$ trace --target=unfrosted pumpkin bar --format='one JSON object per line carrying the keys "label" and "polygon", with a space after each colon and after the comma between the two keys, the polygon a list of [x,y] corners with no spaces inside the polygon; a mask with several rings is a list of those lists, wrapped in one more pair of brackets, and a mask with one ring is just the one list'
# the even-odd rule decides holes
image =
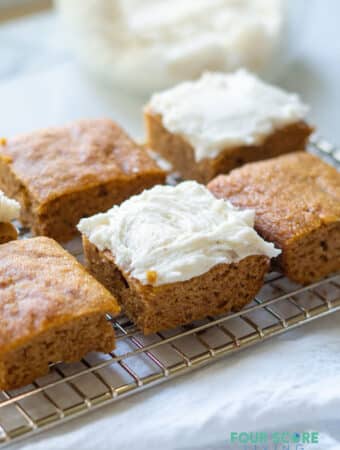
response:
{"label": "unfrosted pumpkin bar", "polygon": [[249,162],[263,160],[294,151],[304,149],[309,136],[313,130],[304,120],[308,109],[295,94],[291,94],[262,81],[243,69],[231,74],[207,73],[198,80],[182,83],[173,88],[153,95],[145,110],[146,135],[147,145],[171,163],[175,171],[179,172],[184,179],[194,179],[205,184],[217,175],[228,173],[233,169]]}
{"label": "unfrosted pumpkin bar", "polygon": [[334,168],[307,152],[297,152],[262,162],[249,164],[232,172],[227,176],[221,175],[209,183],[208,188],[216,197],[230,200],[235,206],[246,208],[254,208],[256,212],[255,229],[267,240],[275,243],[282,251],[279,261],[287,276],[298,283],[307,284],[315,281],[329,274],[340,270],[340,173]]}
{"label": "unfrosted pumpkin bar", "polygon": [[120,311],[115,298],[80,265],[74,257],[69,254],[51,239],[44,237],[14,241],[0,246],[0,389],[12,389],[31,383],[35,378],[45,375],[48,371],[50,363],[62,361],[76,361],[90,351],[110,352],[114,347],[114,332],[112,326],[106,319],[105,314],[115,315]]}
{"label": "unfrosted pumpkin bar", "polygon": [[7,140],[0,148],[0,187],[9,196],[17,199],[21,205],[21,222],[31,228],[36,235],[45,235],[60,241],[67,241],[77,233],[76,226],[80,219],[105,210],[148,187],[164,182],[166,174],[161,170],[144,149],[135,143],[119,126],[109,119],[77,121],[66,126],[41,130]]}
{"label": "unfrosted pumpkin bar", "polygon": [[17,229],[15,227],[11,222],[19,217],[20,211],[20,206],[18,202],[5,196],[1,190],[0,193],[0,244],[6,243],[12,240],[17,239],[18,235]]}
{"label": "unfrosted pumpkin bar", "polygon": [[127,314],[145,334],[179,326],[195,320],[240,309],[252,300],[263,284],[264,277],[269,267],[269,259],[279,254],[272,244],[266,243],[253,229],[254,212],[250,211],[239,211],[223,200],[217,200],[205,187],[194,182],[186,182],[176,186],[158,186],[126,201],[104,214],[99,214],[80,222],[79,228],[83,235],[84,250],[90,272],[114,294]]}

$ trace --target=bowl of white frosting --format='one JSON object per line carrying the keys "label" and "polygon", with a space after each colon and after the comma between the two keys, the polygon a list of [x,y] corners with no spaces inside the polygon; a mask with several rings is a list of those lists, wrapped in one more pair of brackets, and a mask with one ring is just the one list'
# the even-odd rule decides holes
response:
{"label": "bowl of white frosting", "polygon": [[282,27],[282,0],[74,0],[56,0],[66,32],[67,39],[81,63],[98,76],[116,86],[143,93],[148,93],[171,86],[181,81],[196,78],[204,71],[231,71],[243,66],[255,72],[262,72],[270,63],[277,49]]}

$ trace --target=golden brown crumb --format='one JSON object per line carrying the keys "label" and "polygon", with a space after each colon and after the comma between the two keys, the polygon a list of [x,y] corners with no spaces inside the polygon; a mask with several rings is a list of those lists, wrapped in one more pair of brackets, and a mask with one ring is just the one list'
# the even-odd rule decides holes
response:
{"label": "golden brown crumb", "polygon": [[156,271],[152,270],[148,270],[150,271],[147,271],[147,280],[149,284],[153,284],[156,283],[158,275]]}
{"label": "golden brown crumb", "polygon": [[7,139],[3,137],[0,137],[0,145],[2,146],[6,146],[7,144]]}

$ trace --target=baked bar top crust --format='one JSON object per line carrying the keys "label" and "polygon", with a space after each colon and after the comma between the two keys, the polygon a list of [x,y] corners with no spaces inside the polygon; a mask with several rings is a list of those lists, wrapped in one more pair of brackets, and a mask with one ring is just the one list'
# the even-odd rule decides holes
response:
{"label": "baked bar top crust", "polygon": [[137,145],[119,126],[109,119],[99,119],[95,120],[83,120],[58,128],[50,128],[24,135],[8,140],[6,144],[0,147],[0,158],[9,164],[18,179],[28,188],[30,192],[39,203],[45,203],[66,194],[88,188],[120,178],[121,179],[146,173],[152,173],[159,174],[163,172],[146,152],[143,148]]}
{"label": "baked bar top crust", "polygon": [[14,241],[0,246],[0,354],[17,347],[36,337],[43,332],[76,319],[98,313],[109,313],[115,316],[119,311],[119,307],[114,297],[99,283],[90,275],[80,263],[53,240],[43,237],[33,239]]}
{"label": "baked bar top crust", "polygon": [[305,235],[321,226],[340,221],[340,173],[333,167],[325,163],[315,156],[304,152],[297,152],[266,161],[249,164],[239,169],[233,170],[229,176],[219,176],[208,184],[208,188],[218,197],[227,198],[236,206],[256,209],[256,227],[264,238],[282,247],[290,243],[290,241]]}

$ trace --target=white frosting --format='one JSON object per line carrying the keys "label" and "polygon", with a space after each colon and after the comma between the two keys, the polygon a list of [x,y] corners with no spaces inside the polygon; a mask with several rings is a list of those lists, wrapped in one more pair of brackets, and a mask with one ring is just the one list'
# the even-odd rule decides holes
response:
{"label": "white frosting", "polygon": [[206,73],[199,80],[192,82],[185,82],[169,90],[153,95],[147,108],[153,113],[161,115],[163,124],[168,131],[182,135],[194,148],[196,161],[216,157],[222,150],[240,145],[250,145],[259,144],[275,130],[305,118],[309,108],[304,105],[296,94],[291,94],[271,85],[265,83],[255,76],[244,70],[239,70],[232,74]]}
{"label": "white frosting", "polygon": [[129,89],[152,92],[175,84],[182,80],[196,78],[205,70],[228,71],[244,66],[254,70],[263,68],[272,55],[279,39],[282,19],[281,0],[95,0],[58,0],[57,2],[70,32],[71,41],[81,59],[89,68],[116,83],[122,84]]}
{"label": "white frosting", "polygon": [[18,202],[5,196],[3,192],[1,190],[0,192],[0,223],[3,222],[11,222],[11,221],[19,218],[20,210],[20,206]]}
{"label": "white frosting", "polygon": [[[81,220],[77,228],[100,250],[108,249],[112,252],[116,263],[124,272],[137,279],[143,284],[160,285],[188,280],[205,273],[218,264],[237,262],[250,255],[265,255],[270,258],[278,256],[280,252],[270,243],[265,242],[254,230],[254,210],[239,210],[223,199],[216,199],[207,188],[193,181],[188,181],[175,186],[157,186],[129,199],[105,213]],[[153,282],[148,281],[148,271],[156,271],[157,279]]]}

